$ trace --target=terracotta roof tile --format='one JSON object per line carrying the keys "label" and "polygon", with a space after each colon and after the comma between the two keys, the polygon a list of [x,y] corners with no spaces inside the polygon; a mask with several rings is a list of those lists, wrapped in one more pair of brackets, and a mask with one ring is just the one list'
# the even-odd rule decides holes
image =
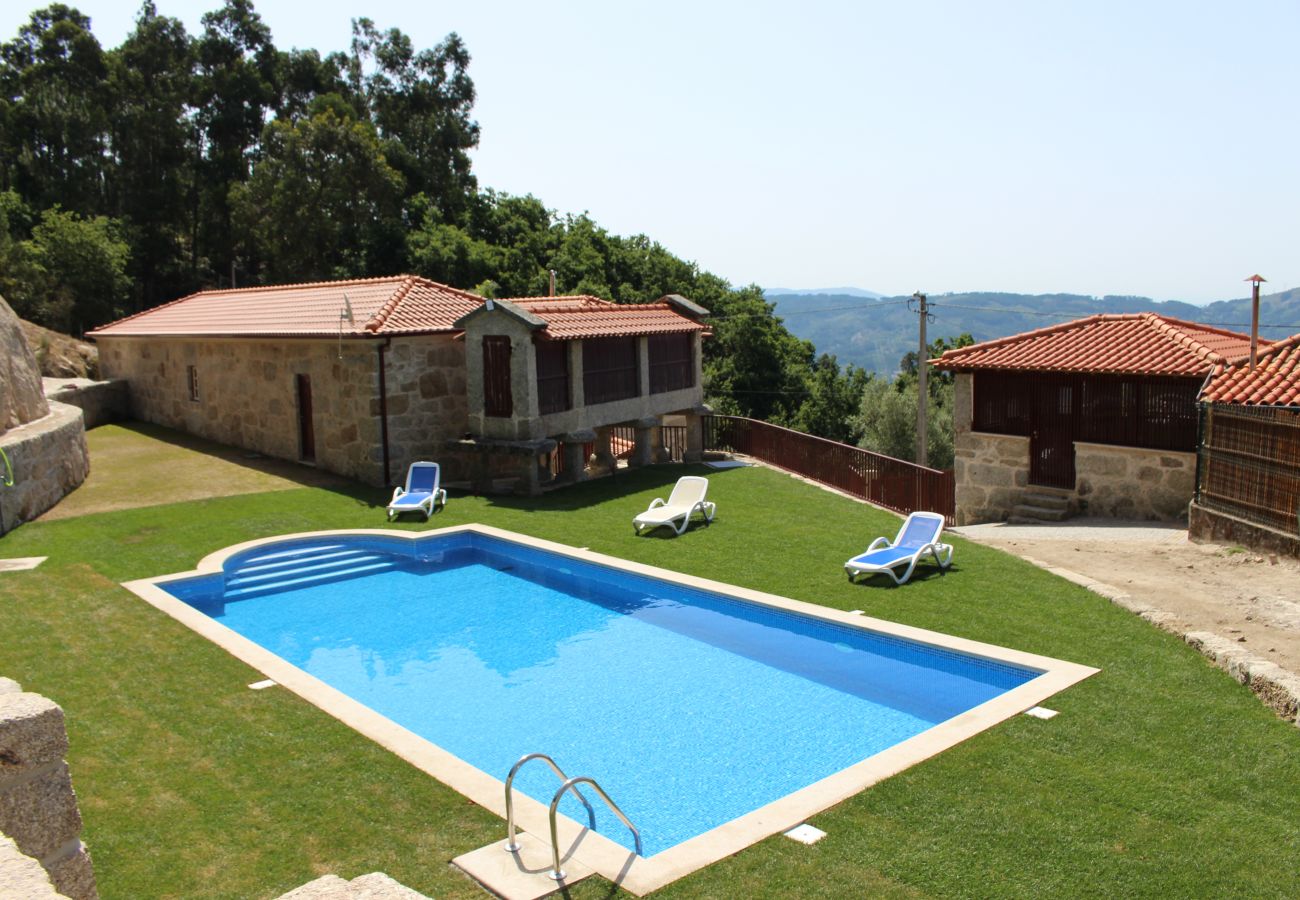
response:
{"label": "terracotta roof tile", "polygon": [[938,368],[955,371],[998,370],[1182,376],[1206,375],[1218,364],[1249,349],[1249,337],[1233,332],[1150,313],[1098,315],[949,351],[931,362]]}
{"label": "terracotta roof tile", "polygon": [[[301,337],[336,336],[342,327],[343,335],[385,335],[453,331],[452,322],[482,303],[482,297],[408,274],[382,278],[203,291],[128,317],[88,332],[93,336],[188,336]],[[345,307],[345,297],[353,312],[352,321],[339,318]]]}
{"label": "terracotta roof tile", "polygon": [[[88,332],[92,336],[299,337],[327,337],[342,336],[382,336],[456,331],[455,322],[484,303],[479,296],[409,274],[382,278],[203,291],[117,321]],[[643,304],[618,304],[588,296],[522,298],[510,301],[547,322],[546,335],[554,339],[704,332],[708,327],[666,302]],[[339,318],[348,304],[352,310],[352,321]]]}
{"label": "terracotta roof tile", "polygon": [[689,333],[707,331],[707,325],[683,315],[667,302],[640,304],[618,304],[588,296],[566,296],[562,297],[513,298],[509,301],[547,322],[545,334],[552,339],[567,340],[597,337],[634,336],[674,333]]}
{"label": "terracotta roof tile", "polygon": [[1203,390],[1200,399],[1209,402],[1270,406],[1300,406],[1300,333],[1287,339],[1267,346],[1257,355],[1257,364],[1254,370],[1249,369],[1248,355],[1217,366],[1212,377]]}

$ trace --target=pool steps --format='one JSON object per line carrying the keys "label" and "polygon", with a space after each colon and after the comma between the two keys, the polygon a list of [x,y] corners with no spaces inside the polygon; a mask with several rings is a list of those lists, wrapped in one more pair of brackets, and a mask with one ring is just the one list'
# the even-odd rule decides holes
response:
{"label": "pool steps", "polygon": [[335,544],[282,551],[251,557],[226,573],[224,598],[227,602],[285,590],[348,579],[356,576],[394,569],[407,560],[379,551],[348,548]]}

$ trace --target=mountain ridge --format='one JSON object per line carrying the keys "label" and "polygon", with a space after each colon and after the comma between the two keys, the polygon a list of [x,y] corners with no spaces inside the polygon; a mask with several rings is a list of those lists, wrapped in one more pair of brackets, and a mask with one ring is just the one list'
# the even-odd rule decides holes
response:
{"label": "mountain ridge", "polygon": [[[969,333],[978,341],[991,340],[1098,314],[1153,312],[1175,318],[1249,334],[1251,313],[1249,297],[1196,305],[1180,301],[1156,301],[1146,297],[1113,295],[1102,297],[1061,293],[1033,295],[998,292],[963,292],[928,296],[934,319],[926,328],[929,340]],[[817,354],[833,354],[841,365],[852,364],[882,375],[893,375],[904,355],[916,349],[918,334],[916,313],[907,306],[907,297],[864,298],[849,294],[773,294],[767,297],[790,332],[813,343]],[[1275,341],[1300,332],[1300,287],[1260,298],[1260,338]]]}

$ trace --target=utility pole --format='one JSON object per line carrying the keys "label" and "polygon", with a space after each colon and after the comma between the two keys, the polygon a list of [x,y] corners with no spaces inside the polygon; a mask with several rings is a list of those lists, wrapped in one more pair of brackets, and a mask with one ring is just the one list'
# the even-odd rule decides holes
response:
{"label": "utility pole", "polygon": [[924,466],[928,466],[927,435],[928,366],[927,361],[928,353],[926,331],[927,322],[931,315],[925,293],[915,292],[909,301],[909,308],[915,310],[919,316],[919,346],[917,363],[918,385],[918,397],[916,454],[917,464]]}
{"label": "utility pole", "polygon": [[1249,352],[1249,369],[1253,371],[1256,366],[1257,360],[1258,334],[1260,291],[1260,284],[1266,281],[1262,276],[1255,274],[1243,280],[1252,282],[1252,316]]}

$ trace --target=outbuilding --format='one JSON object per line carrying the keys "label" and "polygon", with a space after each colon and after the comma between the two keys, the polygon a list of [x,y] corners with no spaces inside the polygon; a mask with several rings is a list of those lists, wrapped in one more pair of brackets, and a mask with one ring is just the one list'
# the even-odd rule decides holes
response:
{"label": "outbuilding", "polygon": [[1077,514],[1174,522],[1185,517],[1195,484],[1198,419],[1197,396],[1208,375],[1219,365],[1249,350],[1249,336],[1151,313],[1098,315],[949,351],[931,364],[956,374],[954,407],[956,516],[958,525],[1013,519],[1058,519]]}
{"label": "outbuilding", "polygon": [[[673,415],[687,437],[674,443],[677,458],[699,451],[702,402],[701,354],[707,311],[676,294],[648,304],[617,304],[591,297],[558,297],[495,301],[412,275],[200,292],[90,331],[99,348],[103,376],[128,381],[134,417],[270,456],[308,463],[370,484],[392,485],[417,458],[441,461],[447,480],[471,482],[476,488],[535,492],[559,476],[575,481],[612,464],[611,433],[621,427],[632,437],[634,464],[665,459],[663,417]],[[583,451],[594,447],[592,468]]]}

